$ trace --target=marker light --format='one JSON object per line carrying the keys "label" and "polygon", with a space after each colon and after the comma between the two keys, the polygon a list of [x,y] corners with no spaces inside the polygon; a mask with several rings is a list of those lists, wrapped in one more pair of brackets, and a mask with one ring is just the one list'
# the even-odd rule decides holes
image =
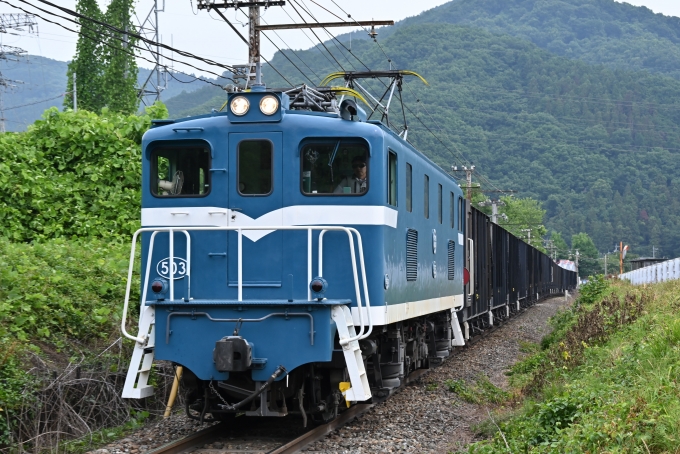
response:
{"label": "marker light", "polygon": [[470,279],[470,274],[467,268],[465,268],[463,269],[464,273],[463,280],[463,285],[467,285],[469,283]]}
{"label": "marker light", "polygon": [[309,286],[312,293],[312,298],[320,300],[324,298],[323,294],[324,294],[327,288],[328,284],[326,280],[322,277],[316,277],[310,282]]}
{"label": "marker light", "polygon": [[230,107],[233,114],[239,116],[245,115],[249,109],[249,102],[247,98],[243,96],[238,96],[233,98],[230,104]]}
{"label": "marker light", "polygon": [[162,279],[156,279],[152,282],[151,286],[151,290],[156,294],[159,295],[167,292],[168,288],[168,283],[166,280]]}
{"label": "marker light", "polygon": [[267,95],[262,98],[259,105],[262,113],[266,115],[273,115],[278,110],[279,106],[279,102],[276,97],[271,95]]}

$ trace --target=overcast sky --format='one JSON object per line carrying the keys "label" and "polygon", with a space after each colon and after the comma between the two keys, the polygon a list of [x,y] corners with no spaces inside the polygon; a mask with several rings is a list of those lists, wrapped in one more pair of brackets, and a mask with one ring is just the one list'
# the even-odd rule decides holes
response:
{"label": "overcast sky", "polygon": [[[160,32],[164,43],[227,64],[242,64],[247,62],[247,47],[222,20],[213,13],[195,10],[196,0],[167,0],[164,12],[159,13]],[[340,7],[357,20],[381,20],[392,19],[397,21],[447,2],[444,0],[352,0],[295,0],[307,9],[320,21],[338,21],[347,17]],[[38,33],[31,34],[26,31],[13,34],[0,34],[2,44],[20,47],[32,54],[64,61],[71,59],[75,51],[76,35],[39,18]],[[309,31],[286,30],[268,33],[280,48],[306,49],[312,46],[314,37]],[[280,23],[302,22],[289,1],[285,7],[270,7],[263,15],[263,23]],[[630,4],[647,6],[655,12],[680,17],[680,0],[627,0]],[[9,4],[21,6],[29,11],[57,21],[73,29],[75,25],[67,21],[39,11],[20,0],[6,0]],[[136,12],[142,20],[152,10],[153,0],[137,0]],[[226,16],[241,29],[243,34],[248,34],[244,16],[232,10]],[[271,58],[276,50],[266,39],[262,39],[262,54],[267,58]],[[22,11],[0,2],[0,13],[20,13]],[[71,9],[75,8],[75,0],[51,0],[57,4]],[[366,33],[358,28],[336,28],[331,30],[336,35],[354,30],[358,33]],[[38,5],[56,14],[65,14],[42,4],[37,0],[25,0],[32,4]],[[329,37],[321,30],[316,30],[319,37],[325,40]],[[195,69],[177,66],[181,70],[195,74]],[[100,4],[104,9],[110,0],[99,0]],[[150,67],[150,63],[139,61],[140,66]],[[164,0],[158,0],[161,7]],[[207,67],[204,63],[196,66]]]}

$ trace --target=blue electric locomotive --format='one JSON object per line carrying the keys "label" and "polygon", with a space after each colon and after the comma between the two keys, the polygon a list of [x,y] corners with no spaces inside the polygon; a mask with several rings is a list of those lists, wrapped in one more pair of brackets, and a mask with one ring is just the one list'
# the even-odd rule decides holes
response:
{"label": "blue electric locomotive", "polygon": [[[203,419],[208,412],[217,420],[238,412],[263,416],[284,416],[291,407],[318,420],[327,420],[352,402],[364,401],[397,387],[411,370],[441,362],[451,351],[453,337],[462,346],[461,328],[453,312],[463,307],[464,202],[462,192],[453,179],[380,121],[367,121],[365,112],[348,98],[341,102],[335,97],[352,90],[304,93],[269,91],[257,86],[250,91],[229,94],[226,112],[172,121],[156,121],[143,138],[142,228],[134,237],[131,263],[138,236],[142,246],[142,295],[138,336],[128,334],[123,319],[123,334],[137,342],[124,390],[124,397],[140,398],[154,393],[147,381],[153,359],[164,359],[182,366],[188,416]],[[322,109],[309,110],[310,99]]]}

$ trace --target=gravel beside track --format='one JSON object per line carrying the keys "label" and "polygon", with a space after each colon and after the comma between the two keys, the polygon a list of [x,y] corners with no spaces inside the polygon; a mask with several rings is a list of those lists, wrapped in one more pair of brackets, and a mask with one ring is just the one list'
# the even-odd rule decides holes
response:
{"label": "gravel beside track", "polygon": [[[373,408],[363,415],[321,440],[307,447],[303,452],[337,454],[406,452],[410,453],[446,453],[464,451],[469,444],[477,439],[471,427],[487,419],[495,406],[468,403],[446,389],[444,382],[450,379],[462,379],[472,384],[483,374],[497,386],[506,389],[509,384],[504,372],[522,356],[520,349],[523,342],[537,343],[550,331],[546,321],[567,303],[563,297],[555,297],[539,303],[474,344],[455,350],[442,366],[431,371],[422,378]],[[183,413],[176,413],[170,418],[151,423],[123,439],[91,452],[97,454],[141,454],[207,427],[187,419]],[[249,436],[242,436],[243,445],[239,441],[239,435],[229,440],[222,439],[217,446],[204,446],[200,452],[228,452],[250,452]]]}
{"label": "gravel beside track", "polygon": [[547,320],[566,304],[564,296],[546,300],[534,306],[477,342],[469,346],[455,349],[452,356],[441,366],[433,370],[423,378],[374,408],[366,414],[330,435],[324,440],[310,446],[303,452],[332,454],[337,453],[445,453],[465,451],[470,443],[478,439],[471,427],[487,419],[494,406],[470,404],[446,389],[443,383],[449,379],[461,379],[474,383],[483,373],[496,385],[507,390],[508,380],[504,372],[522,356],[520,345],[524,342],[538,343],[549,331]]}

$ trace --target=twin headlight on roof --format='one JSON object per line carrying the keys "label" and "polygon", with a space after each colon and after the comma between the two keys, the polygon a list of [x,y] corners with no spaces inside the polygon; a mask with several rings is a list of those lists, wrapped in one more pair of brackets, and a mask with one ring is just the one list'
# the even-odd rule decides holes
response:
{"label": "twin headlight on roof", "polygon": [[[270,95],[266,95],[260,99],[259,106],[261,112],[266,115],[273,115],[279,110],[279,101],[277,97]],[[250,101],[244,96],[236,96],[231,100],[230,107],[231,111],[234,115],[241,116],[245,115],[249,111],[250,105]]]}

